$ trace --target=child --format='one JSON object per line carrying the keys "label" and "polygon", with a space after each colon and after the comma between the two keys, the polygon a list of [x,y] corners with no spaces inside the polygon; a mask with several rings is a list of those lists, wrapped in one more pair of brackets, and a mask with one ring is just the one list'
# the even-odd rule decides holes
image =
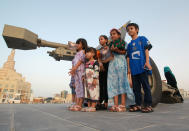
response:
{"label": "child", "polygon": [[[125,49],[125,45],[126,45],[125,41],[121,39],[121,35],[120,31],[116,29],[112,29],[110,32],[110,33],[112,40],[112,41],[109,46],[114,56],[114,59],[109,62],[108,75],[108,94],[109,98],[114,98],[114,107],[113,105],[110,109],[110,111],[117,112],[122,112],[126,111],[126,95],[127,93],[127,98],[134,97],[134,95],[131,88],[130,88],[127,76],[127,65],[125,57],[126,50]],[[118,96],[121,95],[121,103],[122,104],[118,105]]]}
{"label": "child", "polygon": [[84,95],[84,91],[82,79],[82,76],[85,70],[85,52],[87,48],[87,41],[84,39],[81,38],[76,41],[77,52],[73,60],[72,61],[72,68],[70,72],[68,73],[71,74],[74,78],[75,82],[75,86],[76,96],[77,98],[76,105],[70,110],[75,111],[80,111],[82,107]]}
{"label": "child", "polygon": [[[113,55],[111,53],[109,48],[107,44],[108,44],[108,37],[104,35],[101,35],[99,38],[99,42],[101,46],[100,50],[99,48],[100,53],[100,57],[98,61],[99,61],[100,69],[99,77],[100,89],[100,109],[107,109],[108,105],[108,98],[107,85],[107,81],[108,69],[109,61],[113,59]],[[104,105],[105,106],[101,105],[104,100]]]}
{"label": "child", "polygon": [[[133,90],[135,95],[135,99],[136,105],[131,108],[130,109],[131,112],[141,111],[145,113],[148,113],[153,111],[152,106],[151,108],[152,103],[152,99],[151,92],[148,80],[148,77],[147,70],[152,70],[152,68],[149,61],[149,47],[151,46],[149,42],[146,37],[142,36],[138,36],[138,33],[139,29],[138,25],[134,23],[130,23],[129,25],[128,23],[127,30],[128,34],[130,35],[132,39],[130,43],[128,44],[127,53],[128,73],[130,74],[131,72],[132,78]],[[145,107],[141,109],[142,100],[141,93],[141,87],[143,87],[144,93],[144,105]]]}
{"label": "child", "polygon": [[71,81],[69,85],[70,85],[72,97],[72,106],[70,108],[76,104],[76,97],[75,86],[75,82],[73,76],[71,77]]}
{"label": "child", "polygon": [[83,108],[82,111],[91,112],[95,112],[96,110],[96,103],[98,102],[99,98],[99,65],[97,60],[95,60],[96,58],[96,49],[95,49],[91,47],[92,48],[88,48],[86,52],[86,59],[88,60],[85,65],[85,81],[84,79],[85,83],[85,98],[89,99],[88,100],[88,108]]}

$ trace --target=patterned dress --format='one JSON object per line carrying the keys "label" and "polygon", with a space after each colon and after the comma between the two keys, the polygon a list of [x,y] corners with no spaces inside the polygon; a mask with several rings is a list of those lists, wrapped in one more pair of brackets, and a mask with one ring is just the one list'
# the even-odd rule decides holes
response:
{"label": "patterned dress", "polygon": [[[126,92],[127,98],[127,102],[131,104],[134,104],[134,94],[131,88],[130,87],[127,76],[127,66],[126,59],[125,55],[119,54],[115,52],[112,52],[113,56],[114,54],[114,58],[113,60],[109,62],[108,75],[108,94],[109,98],[113,98],[113,97],[118,95],[125,94]],[[121,50],[125,50],[125,47],[126,43],[122,40],[118,40],[110,43],[110,49],[112,45],[113,45]]]}
{"label": "patterned dress", "polygon": [[82,49],[81,51],[77,52],[73,60],[72,61],[72,65],[74,66],[80,61],[82,61],[82,63],[78,68],[75,73],[74,77],[75,83],[75,90],[77,98],[83,98],[84,96],[84,88],[82,80],[82,75],[84,74],[85,70],[85,63],[84,65],[85,61],[85,55]]}
{"label": "patterned dress", "polygon": [[[92,60],[94,61],[90,61],[86,62],[85,69],[85,98],[86,98],[93,101],[98,101],[99,99],[99,64],[97,60]],[[97,79],[97,83],[94,87],[94,85],[92,85],[92,83],[94,79]]]}

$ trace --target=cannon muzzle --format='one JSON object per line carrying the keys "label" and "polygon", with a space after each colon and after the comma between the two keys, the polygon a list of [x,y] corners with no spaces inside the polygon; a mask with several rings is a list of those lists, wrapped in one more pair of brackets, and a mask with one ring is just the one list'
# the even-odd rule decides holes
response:
{"label": "cannon muzzle", "polygon": [[9,25],[5,25],[4,27],[3,34],[2,33],[4,40],[5,40],[8,47],[9,48],[20,49],[25,50],[29,50],[36,49],[38,47],[47,47],[56,48],[63,47],[67,49],[68,49],[68,45],[64,44],[57,43],[53,42],[51,42],[44,40],[38,38],[38,35],[24,28],[22,28],[14,26]]}
{"label": "cannon muzzle", "polygon": [[26,50],[35,49],[37,48],[37,45],[38,35],[26,29],[13,26],[9,25],[5,25],[4,27],[3,34],[2,34],[5,41],[9,49],[10,48]]}

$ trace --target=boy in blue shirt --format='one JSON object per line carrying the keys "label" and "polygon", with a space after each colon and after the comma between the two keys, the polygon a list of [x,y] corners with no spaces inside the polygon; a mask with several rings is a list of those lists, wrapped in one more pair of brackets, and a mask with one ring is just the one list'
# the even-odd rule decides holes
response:
{"label": "boy in blue shirt", "polygon": [[[145,113],[153,112],[153,110],[151,106],[152,104],[152,99],[151,92],[148,80],[148,73],[151,72],[152,68],[150,64],[149,55],[149,48],[151,48],[151,45],[147,38],[143,36],[138,36],[139,28],[139,26],[138,25],[134,23],[130,23],[129,25],[128,23],[127,30],[128,34],[130,35],[132,39],[127,48],[127,56],[128,70],[128,74],[130,74],[131,72],[133,86],[133,90],[135,95],[135,101],[136,105],[131,107],[130,110],[132,112],[141,111]],[[142,99],[141,91],[141,87],[143,87],[144,93],[144,108],[141,109]]]}

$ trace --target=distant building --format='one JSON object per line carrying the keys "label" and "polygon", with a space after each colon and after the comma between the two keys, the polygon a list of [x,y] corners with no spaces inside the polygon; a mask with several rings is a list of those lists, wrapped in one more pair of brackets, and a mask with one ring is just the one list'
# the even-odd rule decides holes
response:
{"label": "distant building", "polygon": [[61,92],[61,97],[65,99],[66,99],[68,92],[69,91],[64,90],[62,91]]}
{"label": "distant building", "polygon": [[72,103],[72,94],[67,94],[67,96],[65,100],[65,103]]}
{"label": "distant building", "polygon": [[10,55],[8,56],[8,60],[5,62],[3,66],[0,70],[0,103],[16,103],[28,103],[30,102],[31,90],[31,84],[25,80],[25,79],[19,72],[18,74],[14,68],[15,66],[14,55],[15,57],[15,50],[12,50]]}
{"label": "distant building", "polygon": [[33,104],[43,104],[44,102],[44,98],[42,97],[36,97],[34,98],[33,99]]}
{"label": "distant building", "polygon": [[182,96],[182,97],[186,98],[189,97],[189,91],[187,91],[183,89],[179,89],[180,93]]}
{"label": "distant building", "polygon": [[65,103],[71,103],[72,101],[72,94],[68,94],[68,91],[64,90],[60,92],[62,93],[60,94],[55,94],[53,99],[52,103],[60,103],[58,104]]}
{"label": "distant building", "polygon": [[54,97],[60,98],[62,96],[59,94],[55,94]]}

